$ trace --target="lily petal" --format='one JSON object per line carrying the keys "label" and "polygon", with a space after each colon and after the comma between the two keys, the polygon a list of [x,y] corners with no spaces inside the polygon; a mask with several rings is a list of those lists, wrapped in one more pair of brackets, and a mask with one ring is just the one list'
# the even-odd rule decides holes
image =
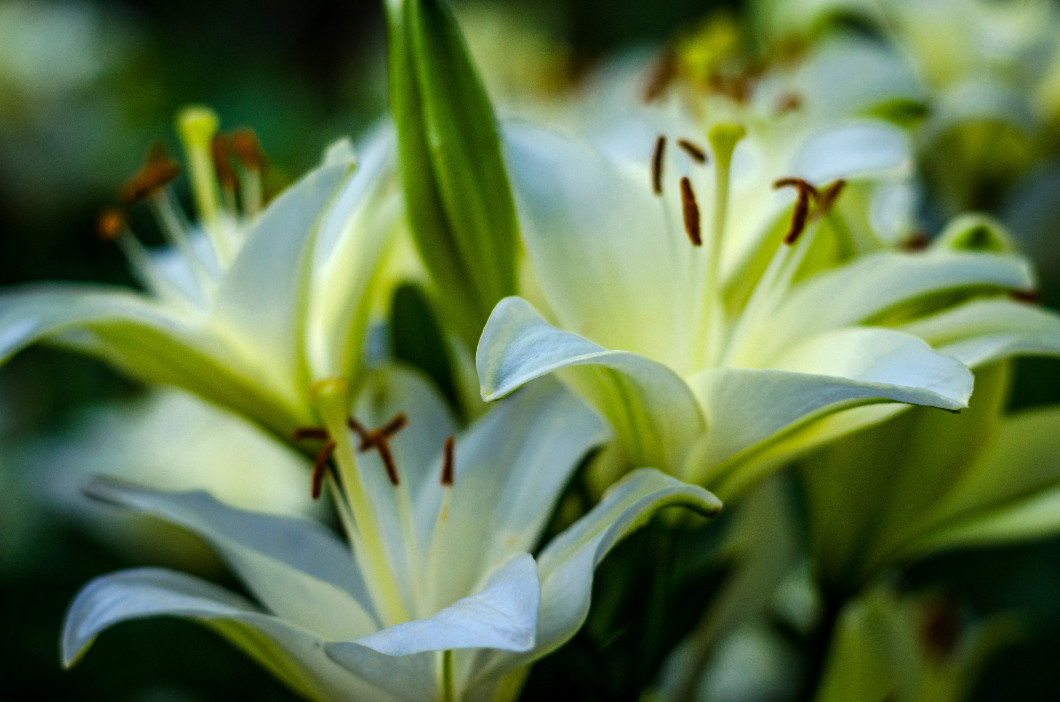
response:
{"label": "lily petal", "polygon": [[[646,167],[643,182],[636,183],[588,146],[544,130],[512,125],[506,131],[506,151],[521,218],[524,243],[545,296],[563,327],[592,337],[608,348],[635,350],[655,359],[666,359],[673,353],[674,319],[686,319],[683,310],[690,285],[684,282],[698,259],[678,223],[673,228],[682,235],[678,240],[666,224],[663,200],[652,196]],[[677,192],[676,181],[670,189]]]}
{"label": "lily petal", "polygon": [[338,699],[353,694],[379,700],[381,692],[352,676],[321,653],[322,641],[309,633],[262,612],[242,598],[215,585],[184,574],[163,569],[143,568],[116,572],[93,580],[80,591],[68,610],[63,626],[62,651],[64,666],[73,665],[98,634],[117,623],[157,616],[174,616],[190,618],[210,626],[241,648],[294,690],[308,698],[318,700]]}
{"label": "lily petal", "polygon": [[376,632],[349,644],[335,643],[327,645],[328,655],[342,662],[344,651],[351,646],[361,646],[392,656],[405,656],[423,652],[483,648],[522,652],[534,648],[540,591],[536,565],[531,555],[517,554],[492,573],[481,591],[459,600],[428,618],[401,623]]}
{"label": "lily petal", "polygon": [[251,374],[283,392],[292,404],[299,406],[310,381],[305,375],[302,344],[312,247],[326,205],[335,197],[337,189],[354,167],[349,150],[340,145],[331,149],[323,164],[309,173],[270,204],[253,226],[246,241],[222,282],[211,318],[214,328],[225,331],[244,352]]}
{"label": "lily petal", "polygon": [[912,170],[912,152],[908,138],[902,130],[886,123],[865,121],[835,127],[811,137],[806,143],[795,162],[794,172],[814,183],[826,183],[839,178],[852,179],[869,176],[906,176]]}
{"label": "lily petal", "polygon": [[310,373],[314,379],[330,377],[356,378],[361,363],[368,318],[383,260],[394,240],[393,234],[401,211],[401,200],[396,184],[393,130],[382,127],[378,133],[368,138],[355,171],[336,196],[334,204],[325,212],[314,249],[311,288],[307,353]]}
{"label": "lily petal", "polygon": [[338,639],[352,638],[379,627],[370,608],[366,587],[349,549],[336,538],[312,521],[250,512],[227,507],[204,492],[169,493],[141,488],[113,479],[96,479],[86,490],[93,497],[160,518],[193,531],[213,545],[260,600],[276,614],[325,638]]}
{"label": "lily petal", "polygon": [[498,304],[486,325],[479,343],[476,359],[484,399],[492,400],[503,396],[531,380],[556,371],[563,371],[563,378],[588,402],[609,420],[631,461],[642,465],[677,466],[693,440],[705,431],[706,426],[702,412],[684,380],[666,366],[634,353],[622,351],[609,351],[580,336],[553,327],[528,303],[520,298],[507,298]]}
{"label": "lily petal", "polygon": [[[443,604],[475,588],[477,576],[511,553],[533,550],[568,480],[589,448],[606,440],[608,432],[597,415],[557,382],[545,379],[520,391],[500,404],[459,438],[455,447],[455,475],[440,554],[437,582],[438,598]],[[426,491],[416,511],[430,518],[429,529],[436,525],[441,490]]]}
{"label": "lily petal", "polygon": [[961,546],[996,544],[1054,535],[1060,528],[1060,462],[1056,450],[1056,433],[1060,426],[1060,408],[1051,408],[1028,411],[1005,420],[995,443],[936,510],[931,519],[938,524],[906,551],[918,553]]}
{"label": "lily petal", "polygon": [[863,257],[835,270],[817,275],[793,290],[769,320],[769,328],[754,337],[769,340],[753,349],[741,350],[763,360],[798,339],[826,329],[872,321],[901,304],[934,294],[964,289],[987,288],[1007,290],[1027,290],[1034,286],[1034,277],[1026,260],[1018,256],[981,253],[935,251],[920,255],[883,252]]}
{"label": "lily petal", "polygon": [[921,337],[944,353],[954,357],[970,367],[977,367],[1020,355],[1060,355],[1060,316],[1048,310],[1004,299],[974,300],[963,305],[911,323],[902,327],[903,331]]}
{"label": "lily petal", "polygon": [[204,330],[201,319],[176,314],[132,292],[89,285],[32,285],[0,296],[0,363],[32,344],[44,341],[106,359],[144,380],[181,387],[251,417],[278,432],[285,433],[299,422],[300,412],[285,398],[279,397],[251,375],[240,372],[249,365],[241,354]]}
{"label": "lily petal", "polygon": [[[777,359],[777,369],[708,369],[691,378],[689,382],[707,413],[710,433],[696,457],[699,467],[691,465],[689,479],[714,485],[731,470],[733,463],[814,419],[847,408],[878,402],[900,402],[956,410],[966,407],[972,388],[972,374],[960,362],[932,351],[926,343],[910,335],[879,328],[849,328],[822,333],[798,345]],[[734,484],[725,484],[730,491],[758,474],[753,471],[743,471]]]}
{"label": "lily petal", "polygon": [[485,686],[493,684],[505,673],[523,666],[553,651],[574,635],[588,614],[594,571],[601,561],[619,541],[645,524],[656,511],[669,506],[684,506],[711,517],[721,509],[721,503],[714,495],[699,487],[686,484],[652,469],[639,469],[629,474],[611,488],[597,506],[549,543],[538,558],[538,569],[541,585],[541,604],[537,627],[536,645],[532,651],[522,654],[496,654],[472,683]]}

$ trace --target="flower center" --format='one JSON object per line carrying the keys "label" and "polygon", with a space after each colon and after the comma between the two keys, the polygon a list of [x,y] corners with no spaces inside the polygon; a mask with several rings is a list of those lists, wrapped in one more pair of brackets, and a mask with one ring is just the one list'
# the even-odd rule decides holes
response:
{"label": "flower center", "polygon": [[152,147],[142,167],[120,187],[117,198],[124,209],[144,202],[149,205],[159,228],[170,245],[173,253],[152,254],[135,237],[122,210],[108,207],[99,217],[97,229],[101,239],[115,242],[126,257],[135,275],[146,288],[161,296],[206,306],[224,271],[230,266],[246,235],[245,222],[257,215],[262,205],[262,177],[267,163],[256,138],[250,130],[239,130],[228,137],[217,132],[218,119],[212,111],[201,107],[186,108],[178,117],[178,128],[183,144],[200,227],[192,226],[168,186],[182,173],[180,164],[172,160],[162,144]]}

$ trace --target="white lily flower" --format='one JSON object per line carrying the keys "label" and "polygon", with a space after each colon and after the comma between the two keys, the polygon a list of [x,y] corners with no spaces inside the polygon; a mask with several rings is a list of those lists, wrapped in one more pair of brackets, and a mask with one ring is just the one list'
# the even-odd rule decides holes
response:
{"label": "white lily flower", "polygon": [[125,190],[126,200],[148,199],[171,246],[157,253],[142,247],[116,212],[101,220],[101,233],[117,240],[146,293],[84,284],[33,284],[0,295],[0,364],[24,347],[41,341],[97,356],[144,380],[178,386],[237,411],[286,437],[295,426],[311,422],[313,416],[306,390],[315,378],[337,376],[358,378],[370,295],[399,202],[391,179],[393,138],[385,133],[370,143],[355,173],[353,151],[346,140],[333,145],[320,165],[260,210],[262,158],[247,134],[235,139],[231,145],[241,157],[241,212],[235,206],[237,180],[212,111],[190,107],[178,118],[200,219],[198,226],[187,223],[164,185],[179,173],[179,167],[157,153]]}
{"label": "white lily flower", "polygon": [[528,389],[486,416],[455,440],[441,441],[452,426],[446,411],[422,384],[396,378],[368,390],[356,408],[362,421],[375,422],[417,397],[408,418],[371,431],[352,420],[366,453],[357,456],[356,436],[347,427],[345,386],[339,381],[327,381],[317,388],[318,405],[335,458],[335,472],[327,474],[353,549],[312,522],[257,514],[226,507],[204,493],[163,493],[111,482],[96,482],[89,490],[96,497],[185,526],[210,542],[243,580],[260,605],[188,575],[160,569],[127,570],[102,577],[86,585],[70,607],[63,630],[63,660],[72,665],[100,632],[118,622],[157,615],[183,616],[203,623],[231,639],[298,692],[311,699],[483,700],[509,699],[518,693],[527,666],[571,637],[587,615],[594,569],[615,543],[665,505],[682,505],[712,515],[721,505],[710,493],[647,469],[633,473],[578,522],[547,544],[536,558],[530,555],[564,486],[582,455],[603,438],[601,422],[573,397],[555,386]]}
{"label": "white lily flower", "polygon": [[[498,304],[482,336],[476,357],[484,399],[495,399],[540,376],[556,372],[609,420],[631,465],[656,465],[729,497],[778,461],[858,425],[860,415],[851,414],[820,432],[815,419],[859,405],[896,402],[959,410],[967,405],[973,379],[965,366],[908,333],[871,325],[886,314],[955,290],[1030,290],[1035,282],[1026,261],[1010,253],[960,251],[944,245],[914,253],[879,251],[855,258],[816,255],[825,246],[843,247],[849,219],[832,206],[844,179],[870,178],[908,161],[904,142],[888,127],[862,121],[819,133],[787,162],[773,161],[769,151],[730,124],[713,127],[705,167],[680,154],[680,177],[658,158],[666,144],[659,138],[651,163],[645,153],[636,169],[612,162],[583,143],[542,131],[509,129],[508,158],[520,210],[526,247],[556,327],[522,299],[510,298]],[[789,225],[785,212],[792,205],[772,189],[775,180],[798,187]]]}

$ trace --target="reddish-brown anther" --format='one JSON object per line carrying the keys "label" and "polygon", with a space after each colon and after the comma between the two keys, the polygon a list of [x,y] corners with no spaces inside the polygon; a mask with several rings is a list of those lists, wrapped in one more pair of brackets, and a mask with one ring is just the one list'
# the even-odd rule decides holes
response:
{"label": "reddish-brown anther", "polygon": [[232,132],[230,138],[230,144],[233,154],[241,166],[249,170],[265,171],[267,164],[267,159],[254,131],[248,128],[242,128]]}
{"label": "reddish-brown anther", "polygon": [[683,177],[680,182],[684,225],[687,235],[694,246],[702,246],[700,215],[700,211],[690,181],[688,177]]}
{"label": "reddish-brown anther", "polygon": [[663,159],[665,151],[666,141],[666,136],[659,135],[656,140],[651,161],[652,186],[653,192],[657,195],[662,195],[662,190]]}
{"label": "reddish-brown anther", "polygon": [[97,234],[100,240],[106,242],[111,242],[118,238],[126,229],[127,223],[124,214],[118,208],[109,208],[101,212],[96,221],[96,228]]}
{"label": "reddish-brown anther", "polygon": [[453,436],[449,436],[444,442],[442,467],[440,484],[449,488],[454,484],[455,468],[454,452],[455,450],[455,440]]}
{"label": "reddish-brown anther", "polygon": [[238,185],[238,178],[231,162],[231,145],[229,139],[220,133],[216,133],[213,138],[211,144],[211,152],[214,169],[220,186],[223,190],[234,191]]}
{"label": "reddish-brown anther", "polygon": [[388,442],[396,433],[408,426],[408,417],[403,413],[398,413],[386,425],[377,429],[366,429],[359,421],[352,417],[348,418],[348,426],[357,434],[361,441],[358,450],[362,452],[376,448],[379,453],[389,480],[394,486],[398,486],[400,482],[396,464]]}
{"label": "reddish-brown anther", "polygon": [[805,228],[808,219],[810,200],[818,198],[818,191],[810,184],[801,178],[790,177],[780,179],[774,182],[773,187],[777,189],[784,187],[794,187],[797,191],[797,198],[793,210],[791,223],[788,230],[783,239],[784,243],[790,246],[797,242]]}
{"label": "reddish-brown anther", "polygon": [[698,164],[705,164],[708,159],[706,151],[702,148],[690,141],[682,138],[677,140],[676,144]]}
{"label": "reddish-brown anther", "polygon": [[336,447],[336,442],[330,438],[318,452],[314,461],[312,475],[312,480],[311,495],[314,500],[319,499],[322,492],[322,486],[324,477],[328,468],[328,461]]}
{"label": "reddish-brown anther", "polygon": [[152,196],[162,190],[181,173],[181,167],[174,161],[170,159],[164,145],[156,144],[150,151],[142,168],[125,182],[119,190],[119,199],[123,204],[130,205]]}

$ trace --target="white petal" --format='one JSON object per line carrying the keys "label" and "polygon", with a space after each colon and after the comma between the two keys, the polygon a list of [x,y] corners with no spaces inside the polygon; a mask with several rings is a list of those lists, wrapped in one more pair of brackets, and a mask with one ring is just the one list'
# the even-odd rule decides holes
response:
{"label": "white petal", "polygon": [[[487,648],[521,652],[534,648],[540,593],[537,569],[533,558],[525,553],[514,556],[492,574],[481,591],[459,600],[428,618],[401,623],[363,637],[352,643],[392,656],[403,656],[429,651]],[[346,644],[333,644],[328,647],[329,655],[339,658]]]}
{"label": "white petal", "polygon": [[902,331],[921,337],[944,353],[954,357],[972,368],[1019,355],[1060,355],[1060,316],[1051,311],[1004,299],[989,299],[973,301],[903,326]]}
{"label": "white petal", "polygon": [[173,312],[133,292],[96,286],[67,284],[24,287],[0,296],[0,364],[25,347],[42,341],[59,345],[106,359],[142,380],[181,387],[219,404],[232,408],[284,435],[300,422],[300,413],[259,379],[247,374],[247,362],[241,354],[204,328],[201,320]]}
{"label": "white petal", "polygon": [[399,192],[396,187],[393,129],[381,128],[379,132],[369,137],[356,171],[339,192],[323,218],[314,252],[307,336],[309,362],[313,378],[342,376],[353,379],[359,370],[367,325],[382,260],[388,250],[401,210]]}
{"label": "white petal", "polygon": [[1026,260],[1014,255],[934,251],[921,254],[903,254],[887,252],[866,256],[835,270],[817,275],[792,290],[769,321],[768,326],[754,333],[755,347],[740,350],[760,361],[749,365],[770,365],[764,361],[796,340],[827,329],[868,322],[885,313],[900,309],[902,305],[933,294],[964,289],[987,288],[1017,290],[1027,290],[1034,286],[1033,276]]}
{"label": "white petal", "polygon": [[[455,441],[455,475],[447,517],[439,535],[436,604],[447,604],[476,586],[483,572],[513,553],[532,550],[578,462],[590,448],[608,437],[601,420],[577,398],[553,381],[541,380],[506,399]],[[426,517],[424,527],[434,532],[442,490],[436,471],[433,485],[422,496],[415,512]],[[438,459],[430,464],[438,470]]]}
{"label": "white petal", "polygon": [[[549,132],[520,126],[506,130],[506,151],[519,211],[523,238],[541,288],[563,327],[592,338],[606,347],[634,351],[661,360],[674,352],[675,319],[683,319],[688,286],[685,279],[692,269],[694,251],[677,218],[675,228],[667,226],[663,200],[652,195],[649,169],[646,163],[641,183],[632,181],[610,163],[584,145]],[[665,186],[676,192],[676,178]],[[644,149],[650,154],[652,144],[647,142]]]}
{"label": "white petal", "polygon": [[301,402],[310,383],[303,368],[303,343],[312,245],[327,206],[334,198],[338,187],[351,171],[352,163],[340,158],[329,160],[308,174],[273,201],[254,223],[243,246],[221,284],[211,319],[213,326],[241,347],[251,366],[247,371],[275,387],[294,403]]}
{"label": "white petal", "polygon": [[340,639],[356,637],[379,626],[372,615],[366,588],[349,548],[313,521],[237,510],[223,505],[204,492],[169,493],[145,489],[111,479],[96,479],[87,489],[90,495],[176,524],[195,532],[214,546],[260,600],[276,614],[325,638]]}
{"label": "white petal", "polygon": [[824,184],[840,178],[849,179],[885,176],[907,176],[912,167],[912,153],[908,138],[903,130],[886,123],[866,121],[832,128],[809,139],[796,159],[793,172],[811,182]]}
{"label": "white petal", "polygon": [[306,632],[272,616],[262,613],[245,600],[217,586],[187,575],[162,569],[144,568],[117,572],[93,580],[80,591],[70,606],[63,625],[62,652],[64,665],[70,666],[80,657],[98,634],[117,623],[156,616],[174,616],[190,618],[208,625],[232,641],[297,692],[311,699],[323,700],[344,698],[353,694],[379,700],[380,691],[365,684],[324,656],[322,641]]}
{"label": "white petal", "polygon": [[503,396],[531,380],[561,370],[561,378],[610,421],[616,435],[634,464],[673,468],[679,465],[691,442],[706,430],[702,413],[684,381],[666,366],[634,353],[607,350],[579,336],[550,326],[525,300],[507,297],[498,304],[486,325],[477,352],[476,359],[484,399],[491,400]]}
{"label": "white petal", "polygon": [[645,524],[656,511],[668,506],[684,506],[708,515],[717,514],[722,504],[713,495],[699,487],[688,485],[652,469],[640,469],[632,473],[611,488],[597,506],[547,545],[538,559],[538,571],[541,583],[541,601],[535,648],[522,655],[495,654],[473,683],[487,687],[503,674],[526,665],[556,649],[574,635],[584,622],[588,612],[595,569],[611,549],[623,538]]}
{"label": "white petal", "polygon": [[[707,413],[710,433],[690,478],[718,486],[717,480],[728,477],[734,462],[814,419],[847,408],[865,404],[893,401],[957,410],[966,406],[972,387],[972,374],[958,361],[934,352],[922,340],[899,332],[876,328],[850,328],[817,335],[777,359],[777,368],[767,370],[734,368],[706,370],[689,380]],[[736,484],[742,485],[754,475],[745,471]]]}

